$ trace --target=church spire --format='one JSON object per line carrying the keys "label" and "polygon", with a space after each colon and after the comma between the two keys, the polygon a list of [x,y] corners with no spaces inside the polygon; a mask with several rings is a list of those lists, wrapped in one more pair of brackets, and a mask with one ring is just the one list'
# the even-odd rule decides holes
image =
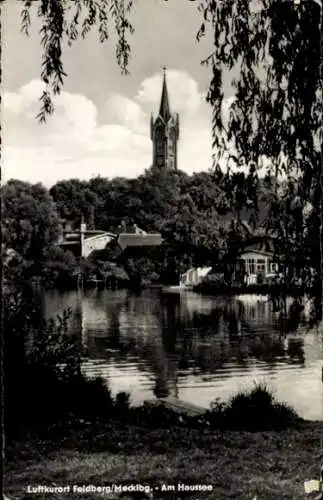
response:
{"label": "church spire", "polygon": [[172,115],[170,109],[166,78],[166,68],[163,68],[164,70],[162,92],[159,113],[155,120],[153,116],[151,118],[151,139],[153,143],[153,166],[155,166],[167,169],[177,169],[177,144],[179,137],[179,118],[178,114]]}
{"label": "church spire", "polygon": [[163,119],[166,122],[166,124],[171,116],[167,87],[166,76],[166,67],[163,68],[164,73],[163,78],[163,83],[161,100],[159,114]]}

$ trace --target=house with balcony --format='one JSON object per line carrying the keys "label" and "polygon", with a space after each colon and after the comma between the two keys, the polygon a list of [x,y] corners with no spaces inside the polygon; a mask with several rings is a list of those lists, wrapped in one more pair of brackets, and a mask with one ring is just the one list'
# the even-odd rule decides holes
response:
{"label": "house with balcony", "polygon": [[273,280],[278,274],[279,267],[275,258],[274,245],[274,237],[267,235],[259,235],[244,243],[241,248],[239,254],[236,264],[235,274],[247,285],[255,284],[260,282],[264,283]]}

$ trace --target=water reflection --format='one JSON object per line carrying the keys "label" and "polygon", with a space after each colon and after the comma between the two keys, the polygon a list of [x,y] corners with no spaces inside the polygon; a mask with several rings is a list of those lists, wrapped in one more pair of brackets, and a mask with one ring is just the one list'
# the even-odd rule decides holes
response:
{"label": "water reflection", "polygon": [[[140,294],[132,294],[126,291],[93,291],[86,293],[46,294],[45,313],[48,318],[69,307],[72,311],[72,329],[81,336],[86,360],[83,367],[89,376],[100,375],[109,378],[113,391],[125,390],[130,391],[134,402],[139,402],[146,398],[171,396],[180,397],[194,403],[206,406],[217,397],[226,398],[239,388],[243,381],[250,383],[255,380],[268,380],[277,391],[277,396],[295,406],[300,413],[308,418],[320,418],[322,414],[322,386],[321,379],[322,339],[313,333],[306,333],[303,328],[289,328],[289,334],[282,328],[290,311],[296,310],[295,301],[287,300],[283,310],[266,297],[257,296],[229,297],[205,297],[192,293],[162,295],[157,291],[146,291]],[[299,324],[306,307],[298,305]]]}

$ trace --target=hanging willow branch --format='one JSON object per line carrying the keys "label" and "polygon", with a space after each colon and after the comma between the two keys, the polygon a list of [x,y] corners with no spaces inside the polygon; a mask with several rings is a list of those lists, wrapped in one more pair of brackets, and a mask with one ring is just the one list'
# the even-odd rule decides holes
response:
{"label": "hanging willow branch", "polygon": [[[213,52],[201,63],[211,67],[212,76],[207,97],[213,111],[212,125],[213,137],[213,147],[217,153],[215,167],[221,158],[227,156],[228,144],[236,151],[236,156],[228,155],[231,163],[247,165],[264,157],[279,160],[279,172],[293,169],[299,170],[299,160],[318,165],[320,146],[322,142],[322,76],[320,72],[321,9],[320,0],[304,0],[297,4],[290,0],[225,0],[203,0],[198,8],[203,18],[197,37],[198,41],[208,32],[213,38]],[[224,70],[230,70],[235,67],[239,68],[239,77],[232,83],[236,90],[236,98],[232,104],[228,127],[224,130],[223,117],[221,109],[223,100],[223,78]],[[257,11],[251,9],[252,5],[257,6]]]}
{"label": "hanging willow branch", "polygon": [[115,49],[117,62],[123,74],[128,74],[128,69],[131,49],[127,39],[128,35],[133,33],[133,28],[128,18],[131,12],[133,0],[40,0],[36,3],[29,0],[25,0],[21,15],[21,31],[28,36],[31,24],[32,14],[36,14],[41,20],[41,42],[43,49],[41,78],[45,85],[45,89],[40,99],[41,107],[37,117],[40,122],[45,122],[47,116],[54,112],[53,97],[61,92],[66,76],[63,65],[62,48],[65,42],[70,46],[80,37],[85,38],[90,31],[95,28],[98,33],[100,43],[107,41],[109,37],[110,24],[118,37]]}

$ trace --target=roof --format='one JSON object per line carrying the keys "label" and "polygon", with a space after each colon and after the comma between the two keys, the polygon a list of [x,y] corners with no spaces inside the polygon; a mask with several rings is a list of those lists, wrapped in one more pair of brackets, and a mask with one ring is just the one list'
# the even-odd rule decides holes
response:
{"label": "roof", "polygon": [[240,257],[240,258],[245,254],[251,253],[256,254],[262,255],[265,256],[273,256],[273,252],[263,251],[263,250],[248,248],[246,248],[241,252]]}
{"label": "roof", "polygon": [[147,234],[124,233],[120,233],[118,239],[118,243],[121,249],[123,250],[128,247],[135,247],[160,246],[162,242],[161,234],[157,233]]}
{"label": "roof", "polygon": [[84,238],[85,241],[92,240],[90,241],[97,240],[98,240],[104,237],[108,237],[107,236],[111,237],[111,239],[113,239],[117,236],[113,233],[101,231],[98,235],[98,231],[96,234],[86,234]]}
{"label": "roof", "polygon": [[166,123],[170,119],[171,115],[169,100],[167,87],[166,76],[165,68],[164,67],[164,72],[163,83],[161,99],[159,114],[163,119]]}
{"label": "roof", "polygon": [[83,231],[79,229],[75,229],[71,230],[69,229],[67,230],[65,229],[61,231],[63,234],[68,235],[78,236],[82,233],[86,234],[87,235],[92,236],[106,234],[107,232],[103,230],[91,230],[87,229]]}

